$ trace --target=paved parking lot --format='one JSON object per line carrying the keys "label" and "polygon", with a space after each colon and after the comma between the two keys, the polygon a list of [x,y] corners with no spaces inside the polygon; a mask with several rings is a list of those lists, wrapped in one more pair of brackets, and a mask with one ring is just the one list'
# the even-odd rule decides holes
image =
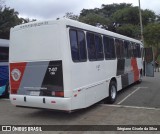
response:
{"label": "paved parking lot", "polygon": [[[62,112],[50,110],[34,109],[22,108],[13,106],[8,99],[0,98],[0,125],[160,125],[160,73],[156,72],[154,78],[143,78],[143,82],[140,84],[135,84],[123,90],[118,94],[118,98],[114,105],[110,105],[101,103],[96,104],[86,109],[81,110],[74,112],[70,114]],[[56,133],[74,133],[76,132],[53,132]],[[122,133],[120,132],[107,132],[111,134],[118,133]],[[90,132],[77,132],[80,133],[92,133]],[[160,132],[153,132],[154,134],[157,133],[157,134]],[[149,134],[152,132],[144,132]]]}
{"label": "paved parking lot", "polygon": [[160,108],[160,72],[155,72],[155,76],[154,78],[150,77],[145,77],[143,78],[143,82],[140,84],[135,84],[128,88],[120,92],[119,95],[118,99],[116,103],[116,104],[130,106],[140,107],[153,108]]}

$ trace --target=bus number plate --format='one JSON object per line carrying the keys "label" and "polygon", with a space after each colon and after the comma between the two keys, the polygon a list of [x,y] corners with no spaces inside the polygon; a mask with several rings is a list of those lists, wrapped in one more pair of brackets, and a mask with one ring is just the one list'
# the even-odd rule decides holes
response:
{"label": "bus number plate", "polygon": [[31,91],[30,94],[32,96],[39,96],[40,92],[38,91]]}

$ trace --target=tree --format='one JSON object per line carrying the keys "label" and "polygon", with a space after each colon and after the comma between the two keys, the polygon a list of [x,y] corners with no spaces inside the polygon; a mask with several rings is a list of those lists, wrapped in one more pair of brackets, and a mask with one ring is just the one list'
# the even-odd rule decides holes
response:
{"label": "tree", "polygon": [[[119,33],[133,38],[140,39],[140,29],[139,12],[139,8],[137,7],[131,7],[133,6],[125,8],[124,8],[116,11],[112,16],[112,21],[119,24],[122,27],[117,27],[115,31]],[[155,13],[153,11],[146,9],[147,10],[142,10],[142,17],[143,25],[145,26],[150,23],[155,21],[156,17]]]}
{"label": "tree", "polygon": [[116,32],[123,35],[128,35],[126,36],[130,37],[138,39],[140,38],[140,30],[138,26],[136,25],[128,24],[124,24],[126,25],[123,25],[119,27],[117,27]]}
{"label": "tree", "polygon": [[157,50],[159,48],[160,42],[160,23],[150,23],[152,24],[148,24],[144,29],[144,37],[146,45],[150,46],[154,46]]}
{"label": "tree", "polygon": [[90,13],[85,16],[81,16],[79,17],[79,21],[81,21],[81,22],[89,24],[94,26],[98,25],[96,24],[99,23],[104,26],[108,26],[107,25],[109,22],[109,20],[104,17],[94,13]]}
{"label": "tree", "polygon": [[[126,7],[129,7],[133,4],[120,3],[122,4],[114,4],[104,5],[104,3],[100,9],[99,8],[89,9],[83,9],[80,14],[79,19],[81,21],[88,24],[95,25],[97,23],[101,23],[103,25],[107,25],[108,29],[108,30],[115,31],[115,27],[112,25],[113,21],[112,20],[112,16],[117,10],[122,9]],[[98,19],[97,21],[95,20]],[[95,22],[92,22],[93,21]]]}
{"label": "tree", "polygon": [[78,15],[74,15],[72,12],[68,12],[65,14],[66,15],[62,17],[71,19],[75,20],[78,20],[79,18],[79,16]]}
{"label": "tree", "polygon": [[153,47],[154,51],[155,60],[157,57],[159,53],[160,55],[160,48],[159,50],[160,46],[160,23],[155,22],[157,23],[152,23],[147,25],[144,29],[144,35],[145,45],[146,47],[150,46],[148,47]]}
{"label": "tree", "polygon": [[[129,7],[122,9],[118,10],[112,15],[113,21],[117,22],[121,24],[126,24],[139,25],[139,8],[137,7]],[[142,10],[142,17],[143,25],[147,25],[149,23],[154,21],[156,17],[155,13],[153,11],[146,9],[148,10]]]}
{"label": "tree", "polygon": [[35,19],[30,20],[28,17],[28,19],[20,18],[18,17],[19,13],[13,9],[9,8],[11,7],[6,7],[4,1],[5,0],[0,0],[0,38],[9,39],[10,29],[10,28],[23,23],[27,23],[31,21],[35,21]]}
{"label": "tree", "polygon": [[127,8],[132,6],[132,4],[122,3],[118,4],[114,3],[112,4],[105,5],[103,3],[100,10],[98,11],[101,12],[102,12],[104,16],[104,17],[111,18],[112,15],[117,11],[121,9]]}
{"label": "tree", "polygon": [[22,23],[22,19],[19,19],[18,16],[18,12],[17,12],[13,9],[8,8],[10,7],[4,7],[4,8],[0,10],[0,38],[9,39],[10,28],[15,26],[16,25],[20,24]]}
{"label": "tree", "polygon": [[121,9],[116,11],[112,16],[113,21],[122,24],[120,25],[125,24],[130,24],[135,25],[139,24],[139,13],[138,15],[139,12],[137,7],[129,7],[127,8]]}
{"label": "tree", "polygon": [[[139,8],[137,7],[132,6],[132,4],[122,3],[118,4],[114,3],[115,4],[104,5],[104,4],[99,8],[89,9],[85,9],[81,10],[79,17],[77,17],[79,21],[95,26],[99,23],[106,26],[108,30],[122,34],[133,38],[140,39],[140,29],[139,12]],[[160,22],[160,15],[156,15],[153,11],[146,9],[145,10],[141,10],[142,12],[142,17],[143,25],[144,27],[151,23],[158,22]],[[73,13],[69,13],[65,15],[68,17],[66,18],[75,18]]]}
{"label": "tree", "polygon": [[[80,14],[79,18],[80,19],[78,20],[91,25],[96,25],[96,23],[99,23],[107,26],[108,30],[115,32],[131,37],[135,38],[140,39],[140,29],[139,12],[139,8],[137,7],[133,7],[132,4],[128,4],[124,3],[117,4],[113,3],[115,4],[104,5],[104,4],[100,7],[102,8],[87,9],[83,9]],[[142,10],[142,15],[143,25],[145,26],[150,23],[155,21],[156,20],[156,16],[158,18],[153,11],[146,9],[147,10]]]}
{"label": "tree", "polygon": [[88,15],[89,14],[99,14],[99,8],[95,8],[93,9],[85,9],[81,10],[80,17],[84,17]]}

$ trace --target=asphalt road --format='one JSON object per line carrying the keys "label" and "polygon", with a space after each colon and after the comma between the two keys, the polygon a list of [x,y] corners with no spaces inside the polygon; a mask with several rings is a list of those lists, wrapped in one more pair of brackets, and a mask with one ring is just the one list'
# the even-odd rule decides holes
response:
{"label": "asphalt road", "polygon": [[[155,74],[155,78],[143,78],[143,82],[140,84],[135,84],[125,89],[118,93],[118,98],[115,104],[111,105],[100,103],[94,105],[86,109],[81,110],[71,113],[72,114],[51,110],[33,109],[16,107],[12,105],[9,100],[4,98],[0,98],[0,125],[160,125],[160,72]],[[84,131],[80,131],[76,133],[82,134],[86,134],[90,133],[95,134],[99,133],[120,134],[124,132],[98,132]],[[70,131],[66,132],[54,131],[56,132],[45,132],[47,133],[54,133],[61,134],[65,133],[70,134],[75,134],[75,132]],[[152,134],[150,133],[156,134],[160,133],[155,131],[153,132],[149,131],[143,133],[148,134]],[[134,134],[135,132],[129,132]],[[142,133],[144,132],[139,132]]]}
{"label": "asphalt road", "polygon": [[118,98],[115,104],[130,106],[144,107],[153,108],[160,108],[160,72],[155,72],[155,76],[154,78],[150,77],[144,77],[142,83],[140,84],[135,84],[130,87],[126,88],[126,89],[121,91],[119,94]]}

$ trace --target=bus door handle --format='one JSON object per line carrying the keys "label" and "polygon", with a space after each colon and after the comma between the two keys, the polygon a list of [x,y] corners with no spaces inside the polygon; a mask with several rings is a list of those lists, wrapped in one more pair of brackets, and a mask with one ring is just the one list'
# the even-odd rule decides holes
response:
{"label": "bus door handle", "polygon": [[99,72],[100,69],[100,65],[97,65],[96,67]]}

